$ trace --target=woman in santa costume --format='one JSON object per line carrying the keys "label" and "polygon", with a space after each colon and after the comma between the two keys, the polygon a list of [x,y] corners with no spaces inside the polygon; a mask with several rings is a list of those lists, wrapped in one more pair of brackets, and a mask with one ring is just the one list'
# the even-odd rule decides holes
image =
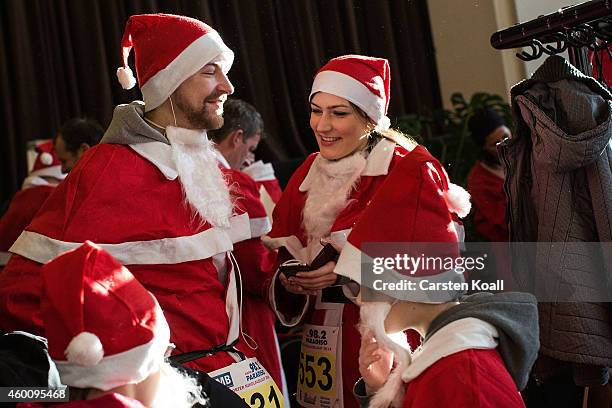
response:
{"label": "woman in santa costume", "polygon": [[[494,294],[482,293],[461,297],[467,280],[459,263],[447,265],[424,263],[407,273],[398,265],[385,264],[383,272],[372,268],[381,255],[404,254],[426,258],[444,255],[444,259],[461,260],[458,237],[453,225],[454,213],[465,214],[469,207],[468,202],[449,190],[448,177],[439,163],[424,151],[414,151],[398,163],[352,230],[334,271],[361,284],[360,328],[362,340],[359,356],[359,368],[363,378],[354,388],[362,406],[419,408],[436,407],[491,407],[506,408],[525,407],[518,390],[525,388],[529,371],[537,355],[538,341],[537,305],[534,296],[524,293],[510,292]],[[423,336],[421,347],[413,352],[401,341],[403,331],[409,328],[416,330]],[[386,218],[380,214],[394,214]],[[389,286],[399,283],[404,286]]]}
{"label": "woman in santa costume", "polygon": [[335,264],[332,260],[318,269],[288,277],[282,270],[297,264],[311,264],[323,247],[322,243],[329,241],[341,249],[349,232],[388,174],[402,157],[426,150],[410,141],[399,132],[389,129],[389,119],[386,115],[389,101],[390,73],[388,60],[356,55],[348,55],[332,59],[320,69],[315,77],[310,94],[310,124],[321,152],[310,155],[292,177],[274,211],[272,231],[263,240],[270,248],[279,248],[279,269],[270,288],[271,302],[281,322],[289,327],[304,323],[298,382],[297,400],[301,405],[310,407],[337,406],[357,406],[352,394],[352,387],[359,376],[356,356],[359,349],[359,335],[355,327],[358,321],[358,308],[345,295],[345,287],[333,270]]}

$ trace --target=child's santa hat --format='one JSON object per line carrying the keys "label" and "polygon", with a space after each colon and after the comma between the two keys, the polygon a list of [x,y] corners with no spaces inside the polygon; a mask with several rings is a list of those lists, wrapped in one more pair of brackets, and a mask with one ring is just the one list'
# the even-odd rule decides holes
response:
{"label": "child's santa hat", "polygon": [[[395,353],[396,367],[385,384],[371,400],[371,407],[401,406],[404,388],[400,375],[411,361],[410,354],[403,333],[390,337],[385,333],[384,324],[385,318],[395,300],[431,303],[443,303],[457,299],[462,293],[458,291],[420,291],[418,283],[424,280],[431,282],[463,282],[463,275],[453,270],[446,270],[438,264],[433,264],[429,267],[408,271],[386,270],[381,274],[374,274],[372,266],[374,257],[394,257],[400,248],[411,257],[438,256],[455,258],[460,257],[455,217],[455,213],[468,214],[470,205],[468,193],[459,186],[451,187],[446,172],[436,159],[422,146],[418,146],[396,164],[353,228],[340,255],[334,272],[348,277],[362,285],[361,332],[371,331],[382,345]],[[375,290],[381,287],[373,284],[376,279],[386,283],[408,281],[415,282],[415,290]]]}
{"label": "child's santa hat", "polygon": [[105,391],[125,384],[141,382],[160,368],[169,345],[170,333],[168,325],[156,300],[134,277],[130,272],[105,251],[88,241],[77,249],[64,253],[42,267],[43,289],[41,309],[50,354],[57,366],[62,382],[66,385],[82,388],[97,388]]}
{"label": "child's santa hat", "polygon": [[366,113],[379,129],[387,129],[390,125],[390,119],[386,116],[390,98],[390,67],[386,59],[358,55],[346,55],[332,59],[319,70],[314,79],[309,98],[310,100],[316,92],[323,92],[335,95],[350,101]]}
{"label": "child's santa hat", "polygon": [[55,150],[52,141],[46,141],[36,146],[37,155],[30,173],[28,177],[51,177],[60,181],[62,180],[67,176],[61,172],[61,164],[57,158]]}
{"label": "child's santa hat", "polygon": [[230,70],[235,55],[225,44],[217,32],[205,23],[189,17],[167,14],[132,15],[127,22],[121,43],[123,66],[117,69],[118,79],[124,89],[130,89],[137,83],[128,64],[128,57],[131,49],[134,49],[136,69],[139,84],[145,104],[145,111],[149,111],[159,106],[187,79],[211,62],[217,63],[226,74]]}

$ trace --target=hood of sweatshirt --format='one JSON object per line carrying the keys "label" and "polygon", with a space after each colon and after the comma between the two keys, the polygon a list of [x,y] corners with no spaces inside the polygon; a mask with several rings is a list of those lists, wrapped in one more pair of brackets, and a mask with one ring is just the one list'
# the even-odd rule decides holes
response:
{"label": "hood of sweatshirt", "polygon": [[477,319],[485,323],[487,327],[492,326],[491,330],[496,331],[497,348],[506,366],[518,389],[522,390],[527,384],[529,372],[535,361],[539,350],[539,334],[537,304],[535,297],[529,293],[511,292],[497,294],[481,293],[463,297],[458,305],[444,311],[433,320],[423,342],[424,345],[430,340],[442,329],[460,320],[467,322]]}
{"label": "hood of sweatshirt", "polygon": [[123,145],[156,142],[160,142],[169,145],[167,138],[144,121],[144,102],[140,101],[135,101],[129,104],[122,104],[117,106],[114,110],[112,120],[100,143],[125,144]]}
{"label": "hood of sweatshirt", "polygon": [[518,128],[528,129],[531,139],[533,160],[550,171],[557,172],[571,171],[585,166],[597,161],[612,140],[612,95],[592,78],[584,75],[563,58],[551,55],[534,74],[532,78],[515,85],[512,90],[515,114],[520,113]]}

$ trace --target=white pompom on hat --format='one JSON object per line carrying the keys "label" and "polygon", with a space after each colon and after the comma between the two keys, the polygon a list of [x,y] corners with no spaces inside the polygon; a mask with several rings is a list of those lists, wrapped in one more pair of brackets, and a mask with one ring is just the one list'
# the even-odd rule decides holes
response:
{"label": "white pompom on hat", "polygon": [[128,19],[121,42],[122,54],[122,66],[117,71],[118,80],[124,89],[131,89],[137,82],[128,64],[128,57],[132,49],[134,50],[137,76],[147,112],[159,106],[188,78],[213,61],[219,65],[226,74],[231,67],[234,57],[233,51],[226,46],[217,32],[202,21],[188,17],[161,13],[134,15]]}
{"label": "white pompom on hat", "polygon": [[316,92],[324,92],[341,97],[353,103],[366,113],[379,129],[387,129],[390,125],[390,121],[387,115],[390,97],[390,67],[387,59],[358,55],[346,55],[333,58],[318,71],[314,79],[309,97],[310,101]]}
{"label": "white pompom on hat", "polygon": [[35,148],[37,155],[30,173],[31,176],[42,176],[51,177],[62,181],[66,175],[61,172],[61,164],[57,158],[55,150],[52,141],[49,140],[39,144]]}
{"label": "white pompom on hat", "polygon": [[156,300],[134,277],[130,272],[99,246],[88,241],[76,249],[62,254],[42,267],[43,284],[41,311],[50,355],[56,364],[62,381],[66,385],[82,388],[93,388],[107,390],[130,383],[141,382],[161,367],[170,338],[169,327]]}

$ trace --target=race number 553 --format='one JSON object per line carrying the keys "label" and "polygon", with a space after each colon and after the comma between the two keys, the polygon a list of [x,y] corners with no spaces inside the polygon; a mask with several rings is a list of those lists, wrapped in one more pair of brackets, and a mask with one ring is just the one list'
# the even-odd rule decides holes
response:
{"label": "race number 553", "polygon": [[333,396],[335,392],[334,382],[335,374],[335,356],[332,356],[327,353],[320,352],[303,348],[300,354],[298,380],[301,387],[305,387],[314,390],[318,391],[317,394],[322,395]]}

